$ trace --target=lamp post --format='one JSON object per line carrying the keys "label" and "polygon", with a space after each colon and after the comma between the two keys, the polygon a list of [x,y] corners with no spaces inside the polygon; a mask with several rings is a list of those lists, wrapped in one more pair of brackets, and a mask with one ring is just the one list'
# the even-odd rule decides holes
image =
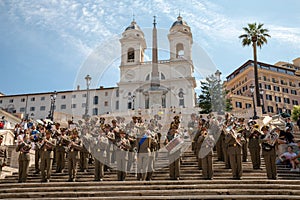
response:
{"label": "lamp post", "polygon": [[51,105],[50,106],[50,110],[48,118],[49,118],[52,122],[54,117],[55,103],[57,95],[57,93],[55,90],[50,96]]}
{"label": "lamp post", "polygon": [[215,73],[215,77],[216,77],[218,83],[217,84],[217,97],[216,99],[217,103],[216,107],[217,105],[217,110],[218,114],[223,114],[222,109],[222,99],[223,101],[221,86],[220,81],[221,83],[221,74],[222,74],[218,69]]}
{"label": "lamp post", "polygon": [[263,94],[264,96],[264,91],[261,87],[259,91],[261,96],[262,102],[262,114],[263,114],[267,113],[265,112],[264,101]]}
{"label": "lamp post", "polygon": [[88,110],[89,96],[89,88],[91,81],[92,77],[91,79],[90,75],[86,75],[85,79],[86,81],[87,88],[86,93],[86,101],[85,110],[85,114],[83,116],[84,120],[85,119],[89,117],[88,114]]}
{"label": "lamp post", "polygon": [[253,119],[258,119],[257,113],[256,110],[255,101],[254,97],[254,93],[255,85],[254,87],[251,83],[250,87],[250,91],[252,94],[253,106],[254,112]]}

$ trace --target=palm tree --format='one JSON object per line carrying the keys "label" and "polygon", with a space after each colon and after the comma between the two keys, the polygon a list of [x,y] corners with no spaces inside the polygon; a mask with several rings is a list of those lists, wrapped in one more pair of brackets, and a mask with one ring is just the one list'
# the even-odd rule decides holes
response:
{"label": "palm tree", "polygon": [[263,26],[265,24],[258,24],[254,23],[250,24],[249,22],[248,27],[242,27],[245,32],[245,34],[239,36],[240,39],[242,39],[242,45],[245,46],[249,46],[251,43],[253,48],[254,64],[254,70],[255,88],[256,104],[258,108],[261,105],[260,100],[259,86],[258,79],[257,59],[257,46],[261,48],[263,44],[267,44],[267,37],[272,37],[268,34],[269,30],[268,29],[264,29]]}

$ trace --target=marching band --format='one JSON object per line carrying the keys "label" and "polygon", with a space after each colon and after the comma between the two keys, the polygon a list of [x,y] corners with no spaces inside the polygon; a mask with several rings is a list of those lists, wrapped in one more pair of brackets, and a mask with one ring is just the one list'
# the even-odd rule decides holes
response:
{"label": "marching band", "polygon": [[19,137],[16,151],[20,152],[19,157],[19,182],[26,182],[29,163],[29,152],[32,146],[36,154],[36,174],[41,173],[41,182],[49,182],[51,177],[52,163],[56,160],[56,173],[64,172],[65,164],[67,160],[69,177],[68,181],[72,182],[76,180],[78,167],[84,170],[88,169],[87,165],[94,162],[95,169],[94,174],[94,181],[103,181],[105,171],[111,171],[116,165],[117,180],[125,181],[127,173],[135,173],[137,180],[152,180],[156,162],[163,143],[169,160],[169,174],[171,180],[179,180],[182,151],[186,137],[192,144],[192,149],[197,159],[198,167],[202,172],[203,179],[213,180],[213,154],[215,149],[218,161],[224,162],[224,167],[231,170],[233,179],[238,180],[242,179],[242,162],[247,162],[248,148],[254,170],[261,170],[261,154],[266,164],[267,179],[276,179],[276,148],[278,144],[286,142],[282,133],[282,122],[275,119],[269,121],[261,127],[256,121],[250,120],[246,123],[244,118],[238,118],[228,113],[223,120],[221,116],[208,115],[206,119],[195,114],[191,114],[191,119],[187,124],[187,129],[182,125],[180,115],[175,115],[166,134],[162,132],[162,126],[159,122],[159,115],[148,121],[134,115],[129,123],[125,125],[125,119],[121,117],[111,120],[111,124],[105,122],[105,118],[91,118],[77,123],[69,122],[69,128],[60,128],[58,123],[56,126],[38,127],[33,134],[27,131],[21,131]]}

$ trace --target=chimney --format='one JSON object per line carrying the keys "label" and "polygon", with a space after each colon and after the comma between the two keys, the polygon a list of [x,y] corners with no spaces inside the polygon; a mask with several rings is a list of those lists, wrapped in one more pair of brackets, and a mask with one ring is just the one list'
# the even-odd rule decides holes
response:
{"label": "chimney", "polygon": [[80,90],[80,85],[77,85],[77,90]]}

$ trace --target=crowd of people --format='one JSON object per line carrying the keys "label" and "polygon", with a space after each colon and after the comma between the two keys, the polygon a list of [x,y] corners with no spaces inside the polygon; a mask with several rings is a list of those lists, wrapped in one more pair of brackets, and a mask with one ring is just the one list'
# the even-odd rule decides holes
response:
{"label": "crowd of people", "polygon": [[[125,181],[127,173],[135,173],[138,180],[152,180],[153,174],[157,157],[162,145],[168,150],[169,168],[169,175],[171,180],[179,180],[181,159],[183,151],[180,147],[186,137],[191,138],[193,151],[197,159],[198,167],[202,174],[203,178],[209,180],[213,179],[213,153],[216,152],[218,161],[224,162],[224,167],[232,170],[232,179],[242,179],[242,162],[246,162],[249,150],[252,164],[254,170],[261,170],[261,155],[264,159],[268,179],[277,179],[276,165],[284,158],[289,161],[293,171],[298,170],[300,154],[294,151],[292,145],[296,145],[293,134],[294,127],[289,118],[281,125],[271,123],[261,126],[254,120],[247,121],[243,118],[237,118],[227,113],[224,117],[209,115],[205,118],[196,114],[191,114],[191,118],[185,128],[180,115],[174,115],[166,133],[162,133],[163,126],[160,122],[160,116],[156,115],[151,119],[147,121],[140,116],[133,116],[129,122],[125,124],[125,118],[121,117],[107,119],[100,117],[86,118],[77,122],[69,121],[67,128],[61,128],[59,123],[52,123],[48,122],[36,123],[24,120],[15,127],[15,135],[17,143],[16,151],[19,152],[19,182],[26,182],[27,178],[30,158],[30,150],[35,150],[35,174],[41,174],[41,182],[49,182],[51,178],[52,166],[56,164],[55,173],[61,173],[67,170],[69,177],[67,181],[74,182],[77,177],[77,170],[86,171],[89,164],[95,164],[94,181],[103,181],[105,171],[117,170],[117,180]],[[282,144],[289,144],[288,153],[278,155],[277,147]],[[0,165],[4,166],[6,162],[0,161]],[[67,169],[64,167],[67,162]]]}

